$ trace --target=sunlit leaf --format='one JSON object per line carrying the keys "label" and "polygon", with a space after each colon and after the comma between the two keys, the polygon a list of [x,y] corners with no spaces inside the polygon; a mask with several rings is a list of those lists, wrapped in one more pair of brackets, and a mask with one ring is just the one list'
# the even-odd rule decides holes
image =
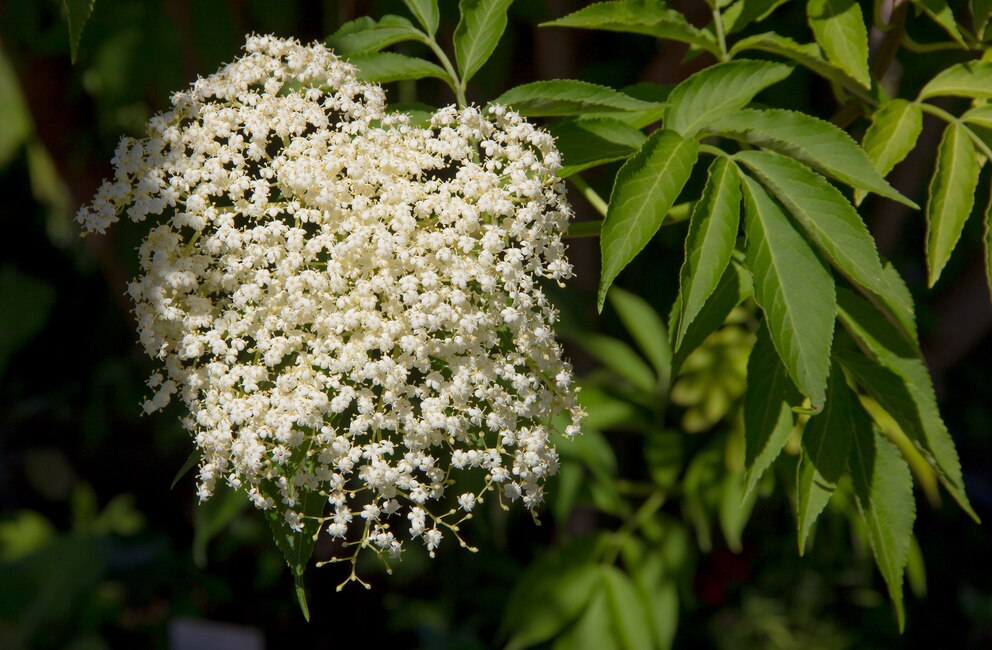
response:
{"label": "sunlit leaf", "polygon": [[655,234],[669,210],[679,196],[697,158],[698,145],[697,141],[684,139],[672,131],[658,130],[653,133],[638,153],[624,164],[617,174],[601,236],[602,269],[597,302],[598,309],[601,310],[608,290],[619,273],[647,244]]}
{"label": "sunlit leaf", "polygon": [[931,79],[920,92],[919,99],[926,99],[937,96],[958,96],[974,98],[992,98],[992,62],[979,62],[971,61],[953,65],[944,70]]}
{"label": "sunlit leaf", "polygon": [[534,82],[515,87],[497,98],[491,103],[508,105],[522,115],[531,117],[546,116],[564,116],[581,115],[589,111],[608,112],[620,112],[643,111],[656,108],[656,104],[640,100],[608,87],[577,80],[554,80]]}
{"label": "sunlit leaf", "polygon": [[853,187],[873,192],[914,208],[919,207],[893,188],[879,173],[868,156],[854,140],[842,130],[832,124],[800,112],[775,109],[758,110],[744,109],[719,117],[713,121],[712,128],[723,134],[737,137],[748,143],[787,155],[826,175],[837,179]]}
{"label": "sunlit leaf", "polygon": [[706,185],[702,196],[693,209],[685,245],[686,257],[680,272],[680,287],[677,299],[679,315],[673,337],[675,350],[679,348],[688,328],[715,290],[729,263],[736,242],[740,219],[740,205],[741,199],[740,178],[735,164],[719,156],[711,165]]}
{"label": "sunlit leaf", "polygon": [[423,59],[403,55],[391,52],[373,52],[349,57],[348,61],[358,68],[358,76],[361,80],[377,83],[385,83],[403,80],[412,80],[430,77],[442,79],[448,79],[448,74],[441,67]]}
{"label": "sunlit leaf", "polygon": [[364,17],[345,24],[324,41],[340,55],[356,55],[376,52],[390,45],[406,41],[423,39],[423,34],[406,18],[393,15],[385,15],[377,22]]}
{"label": "sunlit leaf", "polygon": [[868,66],[868,34],[859,4],[853,0],[810,0],[807,4],[807,14],[809,23],[818,42],[826,55],[827,59],[845,71],[865,88],[870,88],[871,82]]}
{"label": "sunlit leaf", "polygon": [[601,2],[590,5],[556,20],[544,23],[540,26],[571,27],[640,34],[656,37],[660,39],[682,41],[711,52],[715,54],[719,53],[719,47],[713,35],[690,24],[681,13],[669,8],[660,0],[616,0],[608,2]]}
{"label": "sunlit leaf", "polygon": [[403,0],[409,11],[413,14],[429,35],[433,35],[437,30],[439,23],[439,9],[437,0]]}
{"label": "sunlit leaf", "polygon": [[963,127],[953,122],[946,127],[938,149],[936,166],[929,188],[926,210],[927,224],[927,249],[928,285],[932,287],[938,280],[960,237],[965,223],[973,208],[980,167],[983,162]]}
{"label": "sunlit leaf", "polygon": [[666,127],[687,136],[710,124],[714,119],[742,108],[764,89],[786,78],[792,71],[791,66],[764,61],[739,60],[713,65],[694,74],[674,88],[667,98],[670,104],[665,123]]}
{"label": "sunlit leaf", "polygon": [[493,53],[507,25],[507,11],[514,0],[460,0],[459,5],[461,17],[453,36],[456,59],[463,83],[467,83],[481,68]]}
{"label": "sunlit leaf", "polygon": [[765,313],[772,341],[796,386],[809,398],[814,407],[819,407],[824,401],[836,307],[834,283],[830,273],[811,246],[795,228],[782,209],[757,181],[744,176],[745,217],[747,240],[747,264],[754,278],[754,298]]}
{"label": "sunlit leaf", "polygon": [[[873,113],[871,126],[866,131],[862,145],[878,172],[884,177],[913,150],[922,129],[922,111],[919,105],[898,98],[885,103]],[[866,191],[858,189],[855,193],[856,203],[860,203]]]}

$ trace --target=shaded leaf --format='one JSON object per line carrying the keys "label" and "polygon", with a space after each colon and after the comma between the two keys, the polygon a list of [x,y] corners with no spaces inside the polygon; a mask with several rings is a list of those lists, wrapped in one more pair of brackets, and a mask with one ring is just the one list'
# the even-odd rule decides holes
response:
{"label": "shaded leaf", "polygon": [[810,418],[803,433],[802,440],[803,453],[797,468],[797,520],[799,552],[804,553],[810,530],[836,489],[837,483],[846,471],[848,454],[853,436],[872,436],[872,422],[857,402],[846,383],[842,371],[834,366],[830,377],[826,403],[823,412]]}
{"label": "shaded leaf", "polygon": [[93,11],[95,4],[95,0],[63,0],[68,24],[71,59],[72,64],[76,63],[80,41],[86,24]]}
{"label": "shaded leaf", "polygon": [[950,35],[953,40],[963,47],[967,47],[962,35],[958,27],[958,23],[953,13],[946,0],[910,0],[921,9],[943,29]]}
{"label": "shaded leaf", "polygon": [[870,158],[848,134],[832,124],[800,112],[777,109],[756,110],[744,109],[720,117],[713,121],[712,128],[721,133],[737,137],[748,143],[789,156],[826,175],[837,179],[853,187],[873,192],[914,208],[919,207],[892,187],[876,170]]}
{"label": "shaded leaf", "polygon": [[468,82],[481,68],[493,53],[507,25],[507,11],[513,0],[460,0],[459,7],[461,16],[453,37],[456,58],[463,84]]}
{"label": "shaded leaf", "polygon": [[170,486],[170,490],[174,489],[179,480],[193,468],[198,464],[202,454],[199,449],[194,449],[175,475]]}
{"label": "shaded leaf", "polygon": [[986,28],[992,14],[992,0],[971,0],[970,7],[976,32],[980,39],[984,39],[986,34]]}
{"label": "shaded leaf", "polygon": [[788,0],[743,0],[734,3],[724,9],[721,15],[724,33],[728,35],[742,30],[753,22],[759,22],[763,20],[773,11]]}
{"label": "shaded leaf", "polygon": [[583,333],[575,336],[575,340],[588,352],[613,371],[626,380],[635,388],[647,393],[654,392],[657,378],[652,370],[635,351],[622,341],[608,336],[589,333]]}
{"label": "shaded leaf", "polygon": [[940,72],[927,83],[920,92],[919,99],[926,99],[937,96],[958,96],[972,98],[992,98],[992,62],[983,62],[971,61],[953,65]]}
{"label": "shaded leaf", "polygon": [[607,118],[584,120],[572,120],[552,125],[548,130],[554,137],[563,162],[557,173],[559,177],[565,178],[582,170],[610,162],[627,158],[635,153],[647,139],[641,131],[621,121]]}
{"label": "shaded leaf", "polygon": [[735,553],[739,553],[743,550],[742,541],[742,533],[750,517],[757,498],[757,492],[745,493],[744,477],[738,472],[728,471],[725,475],[721,491],[718,513],[718,520],[729,549]]}
{"label": "shaded leaf", "polygon": [[802,403],[802,398],[777,354],[769,336],[767,326],[763,323],[757,333],[757,339],[749,357],[747,369],[748,384],[743,403],[745,438],[745,476],[743,497],[748,498],[765,472],[778,457],[795,425],[795,417],[791,408]]}
{"label": "shaded leaf", "polygon": [[871,79],[868,66],[868,36],[860,6],[852,0],[810,0],[807,4],[808,21],[817,41],[826,55],[827,59],[836,65],[867,89],[871,87]]}
{"label": "shaded leaf", "polygon": [[680,288],[676,300],[679,304],[676,327],[672,334],[674,342],[673,346],[677,351],[689,327],[716,288],[728,265],[736,242],[740,219],[740,204],[741,200],[740,179],[736,165],[723,157],[717,157],[711,165],[702,197],[695,204],[691,218],[685,246],[686,256],[680,272]]}
{"label": "shaded leaf", "polygon": [[0,51],[0,124],[4,124],[0,131],[0,169],[3,169],[29,137],[33,129],[30,114],[24,100],[16,73],[5,55]]}
{"label": "shaded leaf", "polygon": [[[744,268],[744,256],[735,250],[730,261],[716,288],[706,300],[701,310],[688,326],[683,336],[678,350],[673,353],[672,376],[677,376],[686,358],[715,330],[722,325],[733,308],[752,296],[753,290],[751,274]],[[676,300],[669,318],[670,332],[674,332],[680,316],[680,303]]]}
{"label": "shaded leaf", "polygon": [[437,30],[439,23],[439,9],[437,0],[403,0],[409,11],[413,14],[429,35],[433,36]]}
{"label": "shaded leaf", "polygon": [[22,272],[9,263],[0,268],[0,291],[3,307],[0,311],[0,376],[3,375],[12,356],[26,344],[39,334],[48,322],[58,296],[56,289],[48,282],[40,278]]}
{"label": "shaded leaf", "polygon": [[[611,624],[612,618],[607,594],[605,589],[597,589],[586,608],[573,626],[567,629],[563,635],[556,640],[552,646],[552,650],[621,650],[620,641],[617,637]],[[598,584],[602,584],[601,572],[597,570]]]}
{"label": "shaded leaf", "polygon": [[403,55],[391,52],[372,52],[349,57],[348,61],[358,68],[358,77],[365,81],[377,83],[385,83],[403,80],[410,80],[431,77],[442,79],[449,79],[447,72],[437,65],[423,59]]}
{"label": "shaded leaf", "polygon": [[868,532],[868,536],[878,566],[886,582],[889,594],[896,610],[900,631],[905,627],[902,589],[904,570],[907,562],[915,517],[915,502],[910,471],[898,450],[888,439],[870,429],[857,431],[853,439],[848,462],[857,502]]}
{"label": "shaded leaf", "polygon": [[579,617],[596,594],[603,595],[602,578],[597,561],[603,539],[596,537],[587,537],[575,540],[551,549],[531,565],[517,583],[510,597],[501,624],[504,634],[509,633],[505,650],[519,650],[545,641],[558,634]]}
{"label": "shaded leaf", "polygon": [[981,104],[970,109],[961,116],[961,120],[967,123],[988,129],[992,129],[992,104]]}
{"label": "shaded leaf", "polygon": [[932,287],[939,278],[959,239],[965,223],[973,208],[975,192],[982,161],[964,128],[957,123],[951,123],[945,129],[938,149],[936,166],[929,188],[926,210],[927,226],[927,248],[928,286]]}
{"label": "shaded leaf", "polygon": [[719,54],[719,47],[713,35],[690,24],[681,13],[667,7],[659,0],[615,0],[592,4],[564,17],[541,24],[542,27],[554,26],[592,29],[609,31],[642,34],[666,40],[673,40],[685,42],[715,54]]}
{"label": "shaded leaf", "polygon": [[604,589],[607,595],[615,637],[619,640],[619,646],[625,650],[651,650],[652,646],[650,629],[647,623],[647,613],[636,589],[630,578],[624,573],[612,566],[602,567]]}
{"label": "shaded leaf", "polygon": [[940,415],[931,379],[918,347],[901,337],[894,325],[862,298],[851,292],[843,289],[838,292],[839,317],[844,326],[871,354],[873,358],[838,348],[838,359],[863,389],[875,398],[925,454],[938,473],[944,486],[958,503],[972,518],[977,519],[965,493],[959,458],[953,442]]}
{"label": "shaded leaf", "polygon": [[698,143],[693,140],[686,140],[670,130],[658,130],[653,133],[638,153],[624,164],[617,174],[601,236],[602,269],[597,301],[597,307],[601,312],[607,291],[620,271],[641,251],[655,234],[669,210],[675,202],[688,178],[697,157]]}
{"label": "shaded leaf", "polygon": [[640,100],[608,87],[577,80],[555,80],[534,82],[515,87],[494,100],[493,103],[508,105],[521,114],[528,117],[581,115],[590,111],[607,112],[643,111],[658,107],[651,103]]}
{"label": "shaded leaf", "polygon": [[[916,104],[899,98],[885,103],[872,114],[872,122],[864,136],[862,146],[877,170],[882,176],[886,175],[913,150],[922,129],[922,109]],[[864,197],[865,190],[856,190],[855,200],[858,205]]]}
{"label": "shaded leaf", "polygon": [[668,650],[671,646],[678,626],[679,598],[677,588],[673,577],[667,575],[663,558],[660,552],[651,552],[632,572],[632,577],[640,593],[648,614],[648,622],[654,646],[660,650]]}
{"label": "shaded leaf", "polygon": [[628,332],[652,366],[656,374],[666,386],[670,377],[672,353],[668,341],[668,332],[661,318],[646,300],[635,294],[616,287],[610,292],[610,301]]}
{"label": "shaded leaf", "polygon": [[821,406],[824,400],[836,307],[834,283],[829,271],[809,244],[795,228],[781,208],[756,180],[744,176],[745,218],[747,238],[746,262],[754,278],[754,298],[765,313],[772,341],[796,386],[810,399],[814,408]]}
{"label": "shaded leaf", "polygon": [[670,105],[664,126],[687,136],[692,135],[701,128],[709,125],[714,119],[742,108],[764,89],[786,78],[792,71],[791,66],[765,61],[740,60],[717,64],[706,68],[692,75],[673,89],[668,98]]}

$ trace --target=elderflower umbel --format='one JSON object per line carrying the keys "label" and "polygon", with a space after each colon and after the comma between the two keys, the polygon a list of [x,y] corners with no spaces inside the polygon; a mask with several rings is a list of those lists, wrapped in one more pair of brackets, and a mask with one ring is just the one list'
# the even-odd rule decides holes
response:
{"label": "elderflower umbel", "polygon": [[[178,395],[190,412],[183,422],[200,450],[199,497],[208,499],[221,479],[244,490],[257,508],[277,510],[294,530],[317,530],[391,557],[400,553],[399,531],[420,540],[430,552],[490,491],[533,510],[542,502],[544,481],[558,470],[558,455],[549,440],[551,417],[565,410],[569,415],[568,435],[576,433],[583,414],[577,405],[570,367],[552,333],[557,314],[538,283],[542,277],[560,283],[572,275],[561,238],[571,213],[556,172],[560,160],[551,137],[502,107],[439,110],[426,128],[413,127],[403,114],[386,114],[382,88],[356,80],[355,69],[322,46],[265,36],[249,37],[244,56],[172,97],[172,110],[151,118],[146,139],[123,139],[113,160],[115,173],[77,217],[86,231],[102,232],[123,213],[135,221],[149,220],[149,233],[139,249],[141,274],[129,284],[143,348],[163,366],[148,382],[154,393],[144,406],[151,413]],[[439,504],[450,486],[462,486],[471,471],[483,477],[478,493],[456,488],[457,507]],[[304,496],[321,495],[319,508],[304,507]]]}

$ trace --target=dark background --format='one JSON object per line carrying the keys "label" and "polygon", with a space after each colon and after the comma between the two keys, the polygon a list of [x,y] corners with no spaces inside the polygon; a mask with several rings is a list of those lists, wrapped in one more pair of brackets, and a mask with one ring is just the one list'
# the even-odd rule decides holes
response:
{"label": "dark background", "polygon": [[[183,617],[255,626],[272,646],[339,647],[349,640],[429,648],[478,648],[498,646],[498,623],[514,583],[540,550],[568,533],[613,523],[589,512],[536,528],[525,512],[479,518],[470,534],[481,552],[469,555],[448,543],[432,562],[412,549],[391,577],[372,563],[366,570],[372,591],[352,585],[336,594],[345,569],[333,566],[309,571],[311,624],[304,623],[293,598],[291,580],[262,520],[228,494],[197,508],[191,474],[168,487],[193,447],[177,423],[178,410],[139,417],[149,363],[138,348],[124,291],[143,229],[121,221],[107,236],[80,238],[72,217],[110,171],[109,160],[120,135],[140,135],[147,117],[167,106],[169,93],[232,59],[250,31],[318,41],[358,14],[404,13],[400,2],[272,2],[268,0],[97,0],[74,66],[70,64],[66,24],[57,0],[0,0],[0,334],[0,648],[167,648],[169,623]],[[839,523],[828,520],[812,553],[798,559],[789,504],[780,491],[759,503],[737,555],[722,547],[692,556],[676,648],[992,647],[992,576],[981,568],[990,549],[985,531],[948,503],[936,508],[919,495],[917,535],[926,563],[926,595],[907,592],[908,626],[900,637],[868,552]],[[970,495],[980,515],[992,519],[992,381],[992,313],[981,255],[979,219],[971,219],[958,250],[934,291],[925,289],[922,216],[894,203],[875,200],[865,212],[882,251],[905,276],[916,298],[922,338],[948,426],[957,442]],[[511,24],[492,61],[473,81],[468,97],[482,103],[516,84],[538,79],[577,78],[618,87],[642,81],[673,84],[710,61],[702,57],[683,63],[684,47],[642,37],[535,27],[584,5],[577,0],[518,1],[511,11]],[[684,226],[668,228],[620,279],[667,314],[681,261]],[[763,101],[829,117],[836,107],[828,86],[799,71]],[[899,190],[923,205],[939,129],[927,121],[919,148],[889,178]],[[594,240],[576,240],[571,247],[583,327],[612,329],[617,323],[597,321],[592,309],[599,257]],[[906,97],[931,75],[955,60],[953,54],[901,56],[894,77]],[[798,40],[809,40],[802,3],[790,3],[764,24]],[[390,87],[390,97],[442,105],[454,100],[440,84]],[[457,19],[455,2],[442,0],[441,42],[447,44]],[[613,166],[586,175],[607,197]],[[706,22],[704,2],[680,2],[690,17]],[[578,349],[569,349],[582,370],[593,365]],[[577,192],[572,198],[580,217],[591,217]],[[921,22],[913,33],[923,40],[930,28]]]}

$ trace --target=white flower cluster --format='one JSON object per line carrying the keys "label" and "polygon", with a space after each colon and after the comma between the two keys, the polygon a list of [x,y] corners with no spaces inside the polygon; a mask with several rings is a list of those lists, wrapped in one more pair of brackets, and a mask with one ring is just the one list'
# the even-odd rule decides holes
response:
{"label": "white flower cluster", "polygon": [[[221,479],[245,491],[259,509],[277,508],[297,531],[314,519],[332,536],[392,557],[400,553],[403,529],[431,550],[490,492],[533,509],[542,501],[544,480],[557,471],[558,457],[549,439],[552,417],[564,411],[572,420],[563,433],[575,435],[583,415],[576,402],[571,369],[552,333],[557,314],[538,283],[543,277],[560,283],[572,274],[561,239],[571,213],[555,171],[560,161],[552,138],[503,108],[441,108],[424,129],[411,126],[407,115],[386,113],[382,88],[356,80],[355,69],[322,46],[258,35],[248,39],[244,56],[172,97],[173,109],[150,119],[147,139],[123,139],[114,157],[115,175],[77,216],[85,230],[102,232],[123,213],[136,222],[154,216],[140,253],[141,274],[129,285],[144,348],[165,367],[148,382],[155,392],[145,410],[160,410],[176,393],[190,410],[184,422],[202,453],[199,494],[205,500]],[[307,513],[302,496],[317,493],[326,506]],[[438,506],[450,491],[458,506]]]}

